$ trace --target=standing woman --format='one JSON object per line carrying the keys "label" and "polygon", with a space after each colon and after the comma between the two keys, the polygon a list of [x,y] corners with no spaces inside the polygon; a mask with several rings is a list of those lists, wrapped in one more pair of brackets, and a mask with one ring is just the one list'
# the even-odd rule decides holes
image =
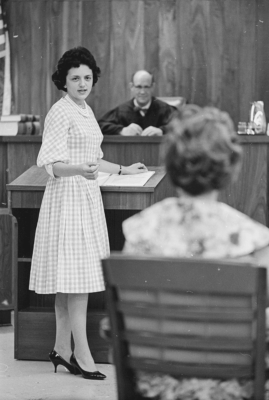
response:
{"label": "standing woman", "polygon": [[[45,168],[50,176],[45,191],[37,225],[32,261],[29,289],[41,294],[55,294],[56,332],[55,345],[49,356],[56,370],[59,364],[64,365],[71,373],[80,374],[87,379],[103,379],[107,376],[97,371],[87,340],[86,326],[88,294],[105,290],[100,260],[109,255],[109,244],[105,217],[100,189],[97,181],[98,171],[113,173],[132,174],[147,171],[146,167],[141,162],[125,167],[102,160],[103,154],[100,147],[103,137],[101,131],[92,111],[85,101],[99,77],[100,71],[92,54],[85,47],[78,47],[65,52],[58,62],[57,69],[52,76],[52,80],[58,89],[68,93],[54,104],[48,113],[45,122],[42,145],[37,160],[37,165]],[[74,340],[74,355],[71,349],[71,332]]]}

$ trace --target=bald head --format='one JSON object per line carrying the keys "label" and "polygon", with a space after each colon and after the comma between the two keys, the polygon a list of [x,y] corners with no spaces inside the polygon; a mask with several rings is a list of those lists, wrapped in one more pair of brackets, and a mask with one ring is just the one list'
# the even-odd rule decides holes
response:
{"label": "bald head", "polygon": [[144,70],[140,70],[136,72],[135,72],[133,76],[132,82],[130,84],[131,89],[134,96],[138,104],[142,107],[149,103],[151,100],[153,92],[154,86],[154,84],[153,75],[148,72],[149,71]]}
{"label": "bald head", "polygon": [[150,82],[152,85],[154,81],[153,76],[152,74],[145,70],[139,70],[134,73],[132,79],[133,84],[136,85],[137,83],[135,82],[142,80],[140,79],[145,79],[150,81]]}

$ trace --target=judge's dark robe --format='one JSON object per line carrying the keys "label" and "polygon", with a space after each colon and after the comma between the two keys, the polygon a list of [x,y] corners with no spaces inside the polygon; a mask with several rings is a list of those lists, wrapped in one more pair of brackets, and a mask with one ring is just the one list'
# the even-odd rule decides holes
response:
{"label": "judge's dark robe", "polygon": [[142,116],[139,110],[135,107],[133,98],[126,102],[113,109],[108,112],[98,120],[101,130],[104,135],[119,135],[123,128],[128,126],[132,123],[139,125],[143,130],[150,126],[156,127],[162,129],[163,133],[165,133],[164,128],[167,123],[170,116],[175,110],[175,108],[160,100],[153,97],[150,107],[147,111],[145,116]]}

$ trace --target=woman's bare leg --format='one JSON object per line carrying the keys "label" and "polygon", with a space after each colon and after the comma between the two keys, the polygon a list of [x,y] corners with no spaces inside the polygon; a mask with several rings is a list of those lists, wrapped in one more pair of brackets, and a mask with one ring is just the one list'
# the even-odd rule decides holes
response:
{"label": "woman's bare leg", "polygon": [[74,353],[80,367],[85,370],[91,372],[96,371],[97,369],[93,360],[89,346],[87,338],[86,327],[87,316],[88,294],[68,294],[68,308],[71,328],[75,345]]}
{"label": "woman's bare leg", "polygon": [[70,362],[70,357],[72,353],[71,346],[71,328],[69,315],[68,310],[68,293],[56,293],[55,303],[56,325],[56,337],[54,349],[60,356],[68,362]]}

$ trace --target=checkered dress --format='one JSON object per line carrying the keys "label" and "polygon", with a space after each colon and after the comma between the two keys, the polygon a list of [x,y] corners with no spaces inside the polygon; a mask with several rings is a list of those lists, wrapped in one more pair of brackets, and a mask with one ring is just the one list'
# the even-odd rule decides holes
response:
{"label": "checkered dress", "polygon": [[76,105],[68,95],[55,103],[46,117],[42,145],[36,162],[39,167],[45,166],[50,175],[43,198],[36,231],[31,270],[29,289],[39,293],[47,294],[59,292],[68,293],[90,293],[104,290],[104,284],[100,260],[109,255],[109,246],[107,230],[101,194],[97,181],[93,180],[87,180],[81,176],[55,178],[52,171],[52,164],[57,161],[73,164],[80,164],[89,161],[95,161],[103,156],[100,146],[102,141],[102,134],[90,107],[85,110]]}

